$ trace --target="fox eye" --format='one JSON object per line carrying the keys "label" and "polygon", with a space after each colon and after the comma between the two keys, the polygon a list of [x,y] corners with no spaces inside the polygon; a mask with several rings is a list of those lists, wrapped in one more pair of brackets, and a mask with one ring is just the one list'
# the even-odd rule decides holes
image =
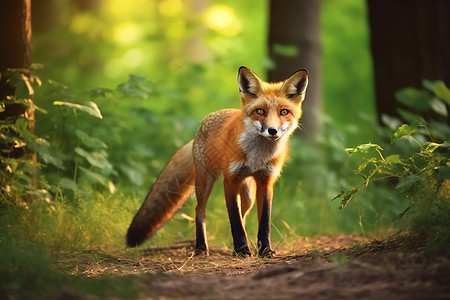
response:
{"label": "fox eye", "polygon": [[289,114],[289,110],[285,109],[283,109],[280,111],[280,115],[285,116]]}
{"label": "fox eye", "polygon": [[264,109],[258,108],[257,108],[255,112],[259,115],[264,115],[265,113]]}

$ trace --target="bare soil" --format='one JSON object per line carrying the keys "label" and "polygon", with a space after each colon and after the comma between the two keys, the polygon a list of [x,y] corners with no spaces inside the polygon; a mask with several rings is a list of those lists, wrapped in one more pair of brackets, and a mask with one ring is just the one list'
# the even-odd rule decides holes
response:
{"label": "bare soil", "polygon": [[[321,237],[310,240],[302,241],[288,249],[277,250],[277,255],[272,259],[248,258],[233,258],[230,251],[212,248],[211,255],[202,257],[194,256],[191,244],[184,243],[168,247],[149,248],[143,251],[142,257],[136,259],[101,256],[94,262],[89,258],[77,257],[76,267],[70,271],[74,274],[88,276],[108,275],[117,276],[127,276],[142,280],[141,299],[355,299],[450,299],[450,251],[435,253],[425,251],[422,238],[403,235],[385,240],[369,240],[357,236],[344,235],[331,237]],[[49,299],[92,299],[85,295],[61,293],[52,295]],[[62,258],[61,265],[71,265]]]}

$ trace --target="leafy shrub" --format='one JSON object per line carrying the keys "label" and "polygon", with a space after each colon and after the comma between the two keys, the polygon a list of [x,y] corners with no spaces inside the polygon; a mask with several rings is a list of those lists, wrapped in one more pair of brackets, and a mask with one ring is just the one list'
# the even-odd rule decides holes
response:
{"label": "leafy shrub", "polygon": [[[414,233],[421,233],[426,235],[431,247],[441,248],[450,246],[450,223],[448,219],[450,212],[450,131],[447,124],[448,116],[447,108],[450,103],[450,90],[441,82],[424,81],[424,86],[430,91],[408,88],[397,93],[398,100],[411,108],[401,112],[404,117],[413,121],[409,124],[401,124],[392,135],[392,142],[401,144],[388,156],[383,155],[383,148],[377,144],[370,143],[347,149],[348,155],[359,155],[360,165],[355,172],[364,179],[362,184],[339,194],[334,198],[341,200],[340,207],[344,208],[360,190],[377,181],[386,181],[399,193],[409,201],[409,205],[400,215],[405,228]],[[390,126],[398,124],[398,120],[384,118]],[[437,113],[437,117],[427,120],[423,116],[431,116]],[[405,139],[408,145],[404,145]]]}
{"label": "leafy shrub", "polygon": [[[40,79],[30,74],[29,70],[17,69],[9,69],[0,75],[5,82],[10,86],[15,89],[15,95],[7,95],[4,99],[0,99],[0,112],[5,113],[0,121],[0,204],[11,204],[15,205],[20,204],[23,200],[37,197],[46,197],[46,191],[36,188],[37,169],[41,166],[33,157],[31,149],[40,147],[41,141],[32,132],[32,128],[34,111],[39,108],[34,105],[31,99],[34,94],[34,90],[33,85],[40,84]],[[22,195],[17,199],[16,195]]]}
{"label": "leafy shrub", "polygon": [[[31,93],[26,89],[32,89],[34,94],[33,108],[37,109],[36,120],[29,120],[23,115],[16,119],[1,120],[2,148],[1,162],[2,166],[1,178],[4,195],[24,195],[24,191],[31,193],[49,190],[55,198],[68,192],[69,198],[77,199],[86,195],[87,190],[94,190],[98,187],[114,193],[116,183],[139,186],[151,182],[147,178],[155,177],[161,166],[159,162],[167,159],[174,150],[192,137],[198,121],[187,116],[179,104],[180,111],[173,110],[174,100],[181,103],[177,91],[151,82],[144,77],[130,74],[129,80],[113,89],[98,88],[79,95],[71,93],[66,86],[51,80],[42,80],[34,75],[32,83],[27,77],[22,77],[13,72],[11,76],[15,79],[13,83],[16,88],[16,96],[9,102],[31,104],[25,101]],[[20,147],[37,153],[37,161],[30,160],[29,156],[11,157],[8,153]],[[28,130],[29,122],[36,122],[35,133]],[[33,178],[40,178],[39,182],[33,186]],[[161,107],[171,113],[161,112]],[[7,100],[1,100],[3,105]],[[170,105],[160,105],[165,102]],[[142,161],[148,162],[143,166]]]}

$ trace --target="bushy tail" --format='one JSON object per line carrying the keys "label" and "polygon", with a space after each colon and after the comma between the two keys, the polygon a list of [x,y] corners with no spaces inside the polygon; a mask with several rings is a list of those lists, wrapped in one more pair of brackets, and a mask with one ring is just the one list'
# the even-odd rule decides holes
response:
{"label": "bushy tail", "polygon": [[131,247],[138,246],[155,233],[186,201],[194,191],[195,177],[195,171],[192,150],[193,139],[177,151],[164,168],[155,182],[141,207],[135,216],[127,232],[127,245]]}

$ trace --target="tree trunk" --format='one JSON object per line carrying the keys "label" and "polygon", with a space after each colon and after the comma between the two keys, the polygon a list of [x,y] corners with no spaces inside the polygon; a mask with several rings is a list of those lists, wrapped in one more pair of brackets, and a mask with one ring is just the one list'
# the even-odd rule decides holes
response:
{"label": "tree trunk", "polygon": [[4,0],[0,2],[0,42],[0,72],[8,68],[29,68],[31,64],[31,0]]}
{"label": "tree trunk", "polygon": [[371,36],[371,44],[375,76],[375,90],[377,111],[380,123],[383,114],[400,118],[397,110],[400,106],[394,96],[395,92],[406,87],[422,88],[422,79],[443,80],[448,86],[450,82],[450,0],[432,0],[428,1],[418,0],[368,0],[369,21]]}
{"label": "tree trunk", "polygon": [[303,115],[301,122],[304,126],[304,131],[302,135],[311,140],[319,130],[320,125],[316,116],[315,111],[320,111],[322,104],[321,57],[321,50],[320,1],[314,0],[271,0],[270,4],[269,51],[270,58],[274,63],[274,67],[268,71],[268,81],[279,81],[284,79],[298,69],[306,67],[309,71],[309,83],[305,102],[303,106]]}
{"label": "tree trunk", "polygon": [[[15,88],[8,83],[4,73],[8,69],[23,69],[25,77],[30,74],[26,70],[30,69],[31,61],[31,0],[2,0],[0,4],[0,72],[2,76],[0,80],[0,98],[5,105],[4,109],[0,114],[0,120],[12,120],[12,122],[21,116],[34,120],[34,110],[31,108],[26,108],[23,104],[13,103],[11,99],[15,93]],[[23,155],[23,149],[17,149],[16,153],[11,153],[10,156],[18,156]],[[31,99],[24,100],[31,103]]]}

